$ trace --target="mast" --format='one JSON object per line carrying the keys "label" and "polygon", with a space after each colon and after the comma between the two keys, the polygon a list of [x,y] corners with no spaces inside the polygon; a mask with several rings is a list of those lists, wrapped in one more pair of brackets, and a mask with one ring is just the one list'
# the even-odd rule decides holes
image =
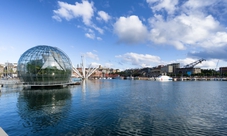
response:
{"label": "mast", "polygon": [[85,75],[85,62],[83,54],[81,57],[82,65],[82,70],[83,78],[87,77]]}

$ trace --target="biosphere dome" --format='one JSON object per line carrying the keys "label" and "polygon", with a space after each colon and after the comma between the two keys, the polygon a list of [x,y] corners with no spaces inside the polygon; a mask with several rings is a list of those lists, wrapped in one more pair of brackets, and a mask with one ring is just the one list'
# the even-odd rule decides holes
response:
{"label": "biosphere dome", "polygon": [[72,67],[71,62],[69,58],[65,53],[58,49],[59,48],[44,45],[40,45],[32,48],[23,53],[18,62],[17,70],[19,79],[23,82],[32,85],[47,85],[64,84],[69,82],[70,80],[71,75],[72,71]]}

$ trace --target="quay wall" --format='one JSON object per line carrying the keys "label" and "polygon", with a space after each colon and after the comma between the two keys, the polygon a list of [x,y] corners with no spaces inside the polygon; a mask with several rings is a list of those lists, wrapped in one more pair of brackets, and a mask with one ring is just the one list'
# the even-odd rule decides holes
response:
{"label": "quay wall", "polygon": [[[197,78],[193,77],[177,77],[172,79],[174,80],[172,81],[227,81],[227,78],[222,78],[208,77],[195,77]],[[155,80],[155,78],[153,77],[135,77],[134,80]]]}

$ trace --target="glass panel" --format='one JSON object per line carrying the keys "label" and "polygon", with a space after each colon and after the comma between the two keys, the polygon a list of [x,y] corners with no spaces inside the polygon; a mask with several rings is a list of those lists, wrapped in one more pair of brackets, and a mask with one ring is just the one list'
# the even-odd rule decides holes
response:
{"label": "glass panel", "polygon": [[32,48],[26,51],[20,58],[18,62],[18,75],[21,81],[31,84],[57,84],[68,83],[70,79],[72,71],[72,67],[71,62],[67,55],[60,50],[55,47],[48,46],[44,45],[40,45]]}

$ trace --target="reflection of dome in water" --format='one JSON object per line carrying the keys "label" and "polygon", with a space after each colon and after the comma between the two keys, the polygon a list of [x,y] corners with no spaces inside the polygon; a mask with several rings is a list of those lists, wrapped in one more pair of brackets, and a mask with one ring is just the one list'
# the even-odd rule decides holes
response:
{"label": "reflection of dome in water", "polygon": [[[22,119],[20,123],[23,123],[24,128],[25,127],[31,127],[36,131],[42,129],[43,126],[49,127],[52,126],[52,127],[58,125],[59,121],[61,121],[67,115],[69,110],[71,106],[71,99],[72,95],[70,89],[66,88],[62,89],[42,90],[43,91],[37,90],[38,91],[32,90],[26,90],[20,91],[18,99],[17,107],[18,109],[18,113]],[[49,135],[51,134],[47,134],[45,135]],[[52,132],[47,132],[50,133]]]}
{"label": "reflection of dome in water", "polygon": [[18,69],[18,76],[21,81],[26,83],[35,84],[47,85],[56,84],[68,83],[70,79],[72,71],[72,67],[71,62],[68,56],[60,50],[58,48],[44,45],[40,45],[32,48],[23,53],[18,62],[17,71]]}

